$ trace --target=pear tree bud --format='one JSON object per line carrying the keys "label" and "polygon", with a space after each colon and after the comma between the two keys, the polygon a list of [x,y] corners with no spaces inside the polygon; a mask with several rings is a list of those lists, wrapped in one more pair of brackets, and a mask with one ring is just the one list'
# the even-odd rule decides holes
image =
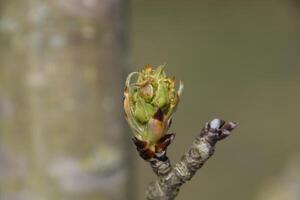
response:
{"label": "pear tree bud", "polygon": [[[171,78],[167,77],[164,71],[164,66],[158,66],[155,70],[151,65],[147,65],[139,72],[133,72],[128,75],[125,85],[124,98],[124,108],[127,122],[132,130],[135,140],[135,141],[139,141],[146,145],[146,148],[155,152],[155,147],[163,138],[167,138],[166,134],[170,126],[170,123],[179,101],[183,88],[183,84],[179,82],[179,88],[176,92],[175,83],[175,78]],[[134,75],[137,78],[134,80]]]}

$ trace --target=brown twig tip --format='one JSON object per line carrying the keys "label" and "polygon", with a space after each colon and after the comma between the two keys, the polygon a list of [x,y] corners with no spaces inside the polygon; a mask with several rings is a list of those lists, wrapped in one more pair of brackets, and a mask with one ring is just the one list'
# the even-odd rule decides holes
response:
{"label": "brown twig tip", "polygon": [[230,135],[234,129],[238,126],[238,123],[234,122],[225,122],[225,121],[221,119],[216,118],[211,121],[206,123],[204,128],[202,130],[200,135],[203,137],[206,136],[213,140],[215,142],[223,139]]}

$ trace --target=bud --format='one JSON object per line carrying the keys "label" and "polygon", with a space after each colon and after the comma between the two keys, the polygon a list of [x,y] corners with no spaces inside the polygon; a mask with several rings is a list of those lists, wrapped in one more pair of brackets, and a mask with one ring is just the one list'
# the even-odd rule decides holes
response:
{"label": "bud", "polygon": [[170,126],[171,120],[179,102],[179,99],[183,89],[183,85],[180,81],[178,92],[175,88],[175,78],[171,78],[167,77],[164,71],[164,66],[158,66],[155,70],[151,65],[147,65],[139,72],[133,72],[128,75],[124,93],[124,108],[127,121],[133,132],[135,143],[139,142],[143,144],[143,149],[148,149],[155,153],[158,144],[166,141],[161,141],[165,138],[174,138],[172,137],[167,137],[166,134]]}

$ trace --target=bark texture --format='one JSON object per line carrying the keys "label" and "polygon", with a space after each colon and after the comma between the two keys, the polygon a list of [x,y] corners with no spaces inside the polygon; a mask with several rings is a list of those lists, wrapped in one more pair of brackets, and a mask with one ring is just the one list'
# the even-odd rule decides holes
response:
{"label": "bark texture", "polygon": [[215,146],[218,141],[223,139],[230,135],[232,130],[238,125],[232,121],[227,123],[224,121],[219,119],[215,119],[210,122],[206,123],[200,134],[196,137],[188,151],[184,154],[179,162],[172,168],[169,159],[167,159],[164,161],[155,160],[150,162],[151,166],[158,176],[158,180],[149,184],[146,194],[148,200],[170,200],[175,199],[178,194],[180,188],[183,184],[191,179],[194,175],[213,154],[215,149]]}
{"label": "bark texture", "polygon": [[30,199],[34,200],[61,199],[84,200],[101,199],[123,200],[127,198],[130,191],[128,181],[128,154],[124,150],[128,142],[124,136],[123,118],[120,103],[127,60],[125,35],[126,19],[124,8],[125,1],[119,0],[26,0],[22,1],[0,0],[0,7],[0,64],[0,113],[1,119],[0,172],[0,184],[1,192],[0,199]]}

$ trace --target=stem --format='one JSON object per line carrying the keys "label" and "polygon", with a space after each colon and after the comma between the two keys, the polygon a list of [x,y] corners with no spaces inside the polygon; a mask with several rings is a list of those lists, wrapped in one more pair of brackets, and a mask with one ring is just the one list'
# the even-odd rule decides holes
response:
{"label": "stem", "polygon": [[166,159],[166,161],[160,161],[150,162],[152,168],[159,178],[156,181],[149,184],[146,194],[148,200],[170,200],[175,199],[179,192],[180,187],[186,182],[190,180],[194,175],[213,154],[215,149],[215,145],[218,141],[223,139],[230,135],[232,130],[237,126],[237,123],[231,122],[225,123],[225,121],[218,119],[213,119],[210,123],[206,123],[200,134],[196,137],[188,151],[183,155],[181,159],[172,169],[169,159]]}

